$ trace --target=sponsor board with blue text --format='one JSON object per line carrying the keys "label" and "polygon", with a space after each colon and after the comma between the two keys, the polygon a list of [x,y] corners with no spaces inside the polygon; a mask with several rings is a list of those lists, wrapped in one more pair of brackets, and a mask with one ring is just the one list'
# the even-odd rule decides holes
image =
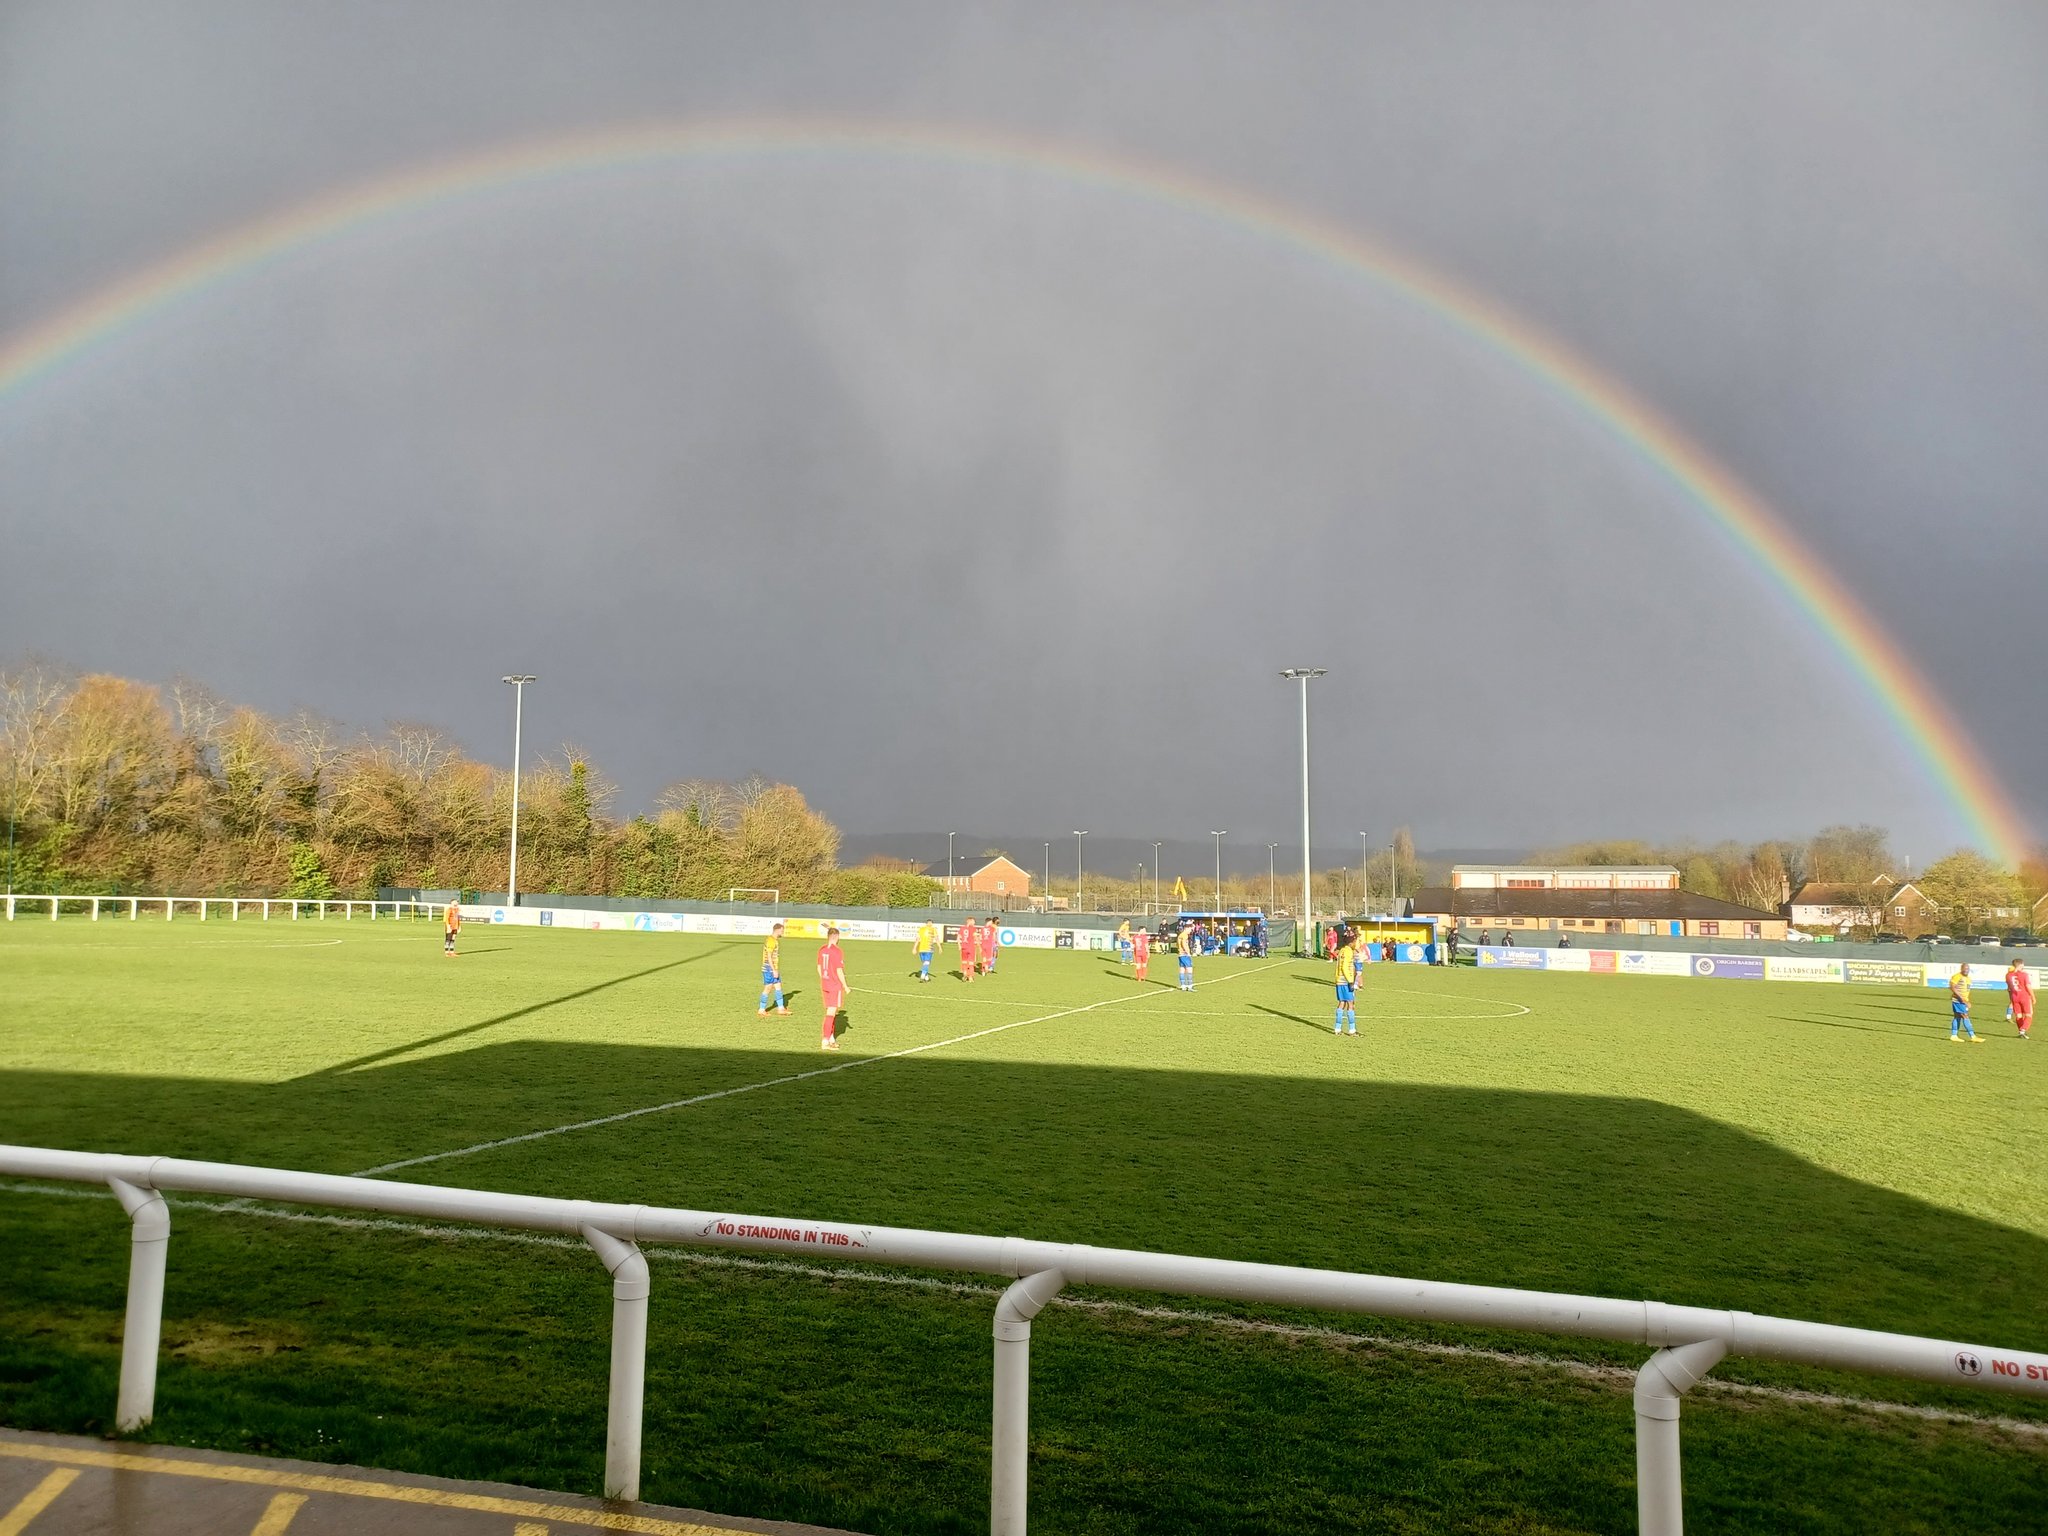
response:
{"label": "sponsor board with blue text", "polygon": [[1764,957],[1756,956],[1701,955],[1693,957],[1692,969],[1695,975],[1728,979],[1763,979],[1765,975]]}
{"label": "sponsor board with blue text", "polygon": [[1546,964],[1546,951],[1533,947],[1499,946],[1479,946],[1475,952],[1479,966],[1488,968],[1543,969]]}

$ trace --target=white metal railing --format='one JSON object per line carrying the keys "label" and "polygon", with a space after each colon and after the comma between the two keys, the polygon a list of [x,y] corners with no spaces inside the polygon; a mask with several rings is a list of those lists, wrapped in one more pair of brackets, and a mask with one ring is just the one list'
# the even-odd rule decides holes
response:
{"label": "white metal railing", "polygon": [[986,1236],[571,1200],[205,1162],[0,1145],[0,1174],[107,1184],[132,1218],[130,1274],[116,1415],[118,1429],[136,1431],[152,1418],[169,1227],[164,1191],[299,1203],[581,1235],[613,1277],[613,1324],[604,1495],[629,1501],[638,1497],[649,1270],[637,1244],[652,1241],[1014,1276],[995,1308],[991,1524],[993,1536],[1022,1536],[1025,1530],[1029,1344],[1032,1319],[1063,1286],[1077,1284],[1265,1303],[1644,1344],[1656,1350],[1637,1372],[1635,1395],[1639,1527],[1646,1536],[1678,1536],[1683,1531],[1678,1411],[1682,1395],[1728,1353],[2048,1398],[2048,1355],[1719,1310]]}
{"label": "white metal railing", "polygon": [[352,921],[359,908],[367,911],[367,918],[425,918],[441,910],[439,904],[410,900],[319,899],[280,897],[122,896],[9,892],[4,895],[5,921],[16,921],[19,907],[56,921],[62,907],[89,907],[91,920],[99,921],[103,907],[118,918],[125,906],[127,919],[137,921],[146,911],[153,919],[159,907],[165,920],[173,920],[179,907],[196,912],[200,922],[225,909],[228,921],[240,921],[246,908],[266,922],[275,914],[281,920],[300,921],[302,908],[308,920],[325,920],[331,910],[339,911],[342,919]]}

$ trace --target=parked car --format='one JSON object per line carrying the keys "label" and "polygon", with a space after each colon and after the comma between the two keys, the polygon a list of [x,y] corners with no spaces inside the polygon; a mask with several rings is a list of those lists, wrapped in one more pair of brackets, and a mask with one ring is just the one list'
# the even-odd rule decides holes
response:
{"label": "parked car", "polygon": [[1906,942],[1904,936],[1894,932],[1880,932],[1875,934],[1873,942],[1882,944],[1901,943]]}
{"label": "parked car", "polygon": [[1946,936],[1935,933],[1923,933],[1915,936],[1912,942],[1927,944],[1942,944],[1951,942]]}
{"label": "parked car", "polygon": [[2002,944],[2007,947],[2037,947],[2042,941],[2028,930],[2013,929],[2007,931],[2002,937]]}

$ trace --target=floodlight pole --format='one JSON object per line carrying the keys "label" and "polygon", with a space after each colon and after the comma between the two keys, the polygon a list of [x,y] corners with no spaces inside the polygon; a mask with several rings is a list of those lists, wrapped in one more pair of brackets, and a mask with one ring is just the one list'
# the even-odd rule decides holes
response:
{"label": "floodlight pole", "polygon": [[1360,911],[1362,916],[1369,913],[1369,866],[1370,856],[1369,833],[1361,830],[1362,850],[1361,868],[1362,886]]}
{"label": "floodlight pole", "polygon": [[508,869],[507,907],[517,906],[517,846],[520,770],[523,716],[523,687],[536,679],[535,674],[505,675],[500,681],[515,687],[515,738],[512,769],[512,795],[510,853]]}
{"label": "floodlight pole", "polygon": [[949,831],[947,835],[948,839],[947,880],[947,906],[949,910],[953,907],[954,875],[954,840],[957,832]]}
{"label": "floodlight pole", "polygon": [[1046,906],[1046,911],[1050,913],[1051,889],[1050,860],[1051,841],[1046,839],[1044,846],[1045,850],[1045,883],[1044,887]]}
{"label": "floodlight pole", "polygon": [[1077,841],[1077,864],[1075,910],[1079,913],[1082,903],[1082,871],[1083,867],[1082,840],[1087,834],[1086,829],[1077,829],[1073,831]]}
{"label": "floodlight pole", "polygon": [[1389,849],[1390,877],[1390,915],[1398,916],[1398,868],[1396,862],[1396,844],[1390,842]]}
{"label": "floodlight pole", "polygon": [[1277,905],[1277,879],[1275,869],[1275,852],[1279,845],[1275,843],[1269,843],[1269,914]]}
{"label": "floodlight pole", "polygon": [[1216,908],[1219,913],[1224,910],[1220,888],[1220,845],[1222,836],[1227,835],[1227,829],[1221,831],[1211,828],[1211,834],[1215,841],[1215,892]]}
{"label": "floodlight pole", "polygon": [[1154,849],[1154,893],[1153,906],[1155,915],[1161,903],[1159,866],[1160,850],[1162,845],[1160,841],[1154,841],[1152,845]]}
{"label": "floodlight pole", "polygon": [[1297,926],[1298,943],[1307,948],[1309,941],[1306,925],[1312,920],[1312,882],[1310,836],[1308,699],[1308,683],[1311,678],[1325,675],[1327,669],[1313,668],[1288,668],[1279,675],[1300,682],[1303,855],[1303,884],[1302,911]]}

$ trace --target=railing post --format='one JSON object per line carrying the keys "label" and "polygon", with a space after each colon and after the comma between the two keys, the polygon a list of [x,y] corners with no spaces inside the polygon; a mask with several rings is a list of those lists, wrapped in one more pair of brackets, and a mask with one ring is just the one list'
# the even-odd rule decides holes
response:
{"label": "railing post", "polygon": [[95,922],[99,921],[99,909],[100,899],[96,896],[92,898],[91,909],[91,920]]}
{"label": "railing post", "polygon": [[995,1312],[990,1536],[1023,1536],[1026,1530],[1028,1485],[1029,1362],[1031,1321],[1065,1284],[1065,1274],[1050,1268],[1016,1280],[1004,1293]]}
{"label": "railing post", "polygon": [[1640,1536],[1683,1536],[1683,1507],[1679,1417],[1681,1397],[1728,1353],[1726,1340],[1710,1339],[1659,1349],[1639,1370],[1634,1391]]}
{"label": "railing post", "polygon": [[160,1192],[111,1177],[108,1183],[131,1219],[131,1259],[116,1411],[116,1428],[124,1433],[140,1429],[152,1420],[171,1215]]}
{"label": "railing post", "polygon": [[639,1493],[648,1302],[651,1287],[648,1265],[638,1246],[587,1224],[579,1230],[613,1277],[613,1310],[607,1438],[603,1494],[608,1499],[636,1501]]}

